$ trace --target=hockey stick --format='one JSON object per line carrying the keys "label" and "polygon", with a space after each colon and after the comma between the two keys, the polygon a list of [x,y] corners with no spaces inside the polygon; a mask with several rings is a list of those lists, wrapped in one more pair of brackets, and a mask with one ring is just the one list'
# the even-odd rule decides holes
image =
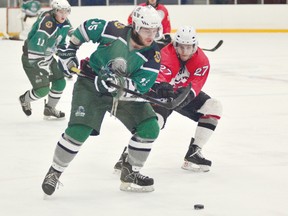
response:
{"label": "hockey stick", "polygon": [[220,40],[216,45],[214,48],[210,49],[200,48],[204,51],[211,51],[211,52],[215,51],[222,45],[224,41],[222,40]]}
{"label": "hockey stick", "polygon": [[[186,98],[190,91],[191,87],[191,83],[186,87],[184,89],[176,98],[170,101],[161,101],[161,99],[159,99],[146,95],[136,92],[118,85],[110,82],[109,81],[108,85],[118,89],[126,92],[135,96],[139,98],[141,98],[147,101],[158,105],[163,107],[167,109],[174,109],[180,105]],[[75,67],[72,67],[70,70],[80,76],[86,77],[92,79],[94,79],[94,77],[90,76],[84,72],[79,69]]]}
{"label": "hockey stick", "polygon": [[161,101],[161,99],[157,99],[147,95],[145,95],[120,86],[113,83],[108,83],[108,85],[109,85],[116,88],[120,90],[122,90],[137,97],[147,100],[147,101],[158,105],[163,107],[167,109],[174,109],[180,105],[186,98],[190,91],[191,87],[191,83],[186,87],[185,88],[176,98],[170,101]]}

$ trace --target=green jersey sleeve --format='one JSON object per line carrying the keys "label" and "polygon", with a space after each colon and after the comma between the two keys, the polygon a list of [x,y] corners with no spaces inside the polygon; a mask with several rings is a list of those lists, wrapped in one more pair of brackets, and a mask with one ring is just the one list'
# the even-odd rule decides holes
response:
{"label": "green jersey sleeve", "polygon": [[101,39],[101,35],[105,26],[107,22],[105,20],[97,19],[90,19],[81,24],[73,33],[71,38],[71,42],[76,45],[81,45],[82,43],[92,41],[93,43],[97,43]]}

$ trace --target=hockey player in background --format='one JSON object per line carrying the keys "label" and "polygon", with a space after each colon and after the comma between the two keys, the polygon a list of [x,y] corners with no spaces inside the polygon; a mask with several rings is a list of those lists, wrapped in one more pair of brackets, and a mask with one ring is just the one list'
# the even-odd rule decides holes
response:
{"label": "hockey player in background", "polygon": [[19,35],[17,36],[11,37],[8,39],[15,40],[26,40],[29,33],[32,27],[32,26],[37,19],[37,18],[41,11],[41,4],[39,1],[35,0],[29,0],[27,1],[23,1],[22,5],[21,6],[21,14],[20,18],[21,18],[22,29]]}
{"label": "hockey player in background", "polygon": [[[65,113],[59,111],[55,108],[59,100],[66,85],[63,72],[67,73],[68,69],[64,66],[68,62],[67,57],[62,55],[64,50],[66,49],[66,37],[71,29],[71,24],[67,18],[71,11],[70,4],[65,0],[54,0],[51,5],[52,9],[43,13],[34,24],[27,38],[24,42],[22,60],[22,65],[29,80],[32,85],[32,89],[28,90],[22,95],[19,98],[23,112],[28,116],[32,115],[31,102],[35,101],[48,95],[48,101],[44,108],[44,117],[47,118],[53,117],[57,118],[61,118],[65,117]],[[53,57],[56,52],[59,58],[59,62]]]}
{"label": "hockey player in background", "polygon": [[[182,104],[175,109],[176,112],[198,123],[196,129],[194,136],[191,139],[188,150],[184,158],[184,163],[182,166],[183,169],[198,172],[206,172],[210,170],[211,162],[210,160],[204,158],[201,153],[202,148],[206,144],[213,133],[221,116],[222,110],[222,106],[220,102],[202,91],[204,85],[209,74],[210,68],[210,64],[207,57],[198,45],[196,33],[193,27],[189,26],[183,26],[178,29],[175,35],[173,42],[164,47],[161,51],[161,68],[155,84],[150,92],[155,97],[163,98],[164,97],[170,97],[181,92],[181,89],[191,83],[192,87],[189,95]],[[169,116],[171,115],[172,111],[159,106],[153,105],[153,108],[157,114],[160,128],[163,129]],[[114,169],[117,171],[121,170],[122,158],[126,153],[126,147],[119,161],[115,164]]]}
{"label": "hockey player in background", "polygon": [[145,7],[137,6],[133,13],[133,22],[132,26],[126,26],[117,21],[107,21],[99,19],[93,19],[87,20],[75,30],[70,40],[70,44],[65,55],[75,59],[75,52],[82,44],[91,41],[99,44],[98,48],[91,54],[89,63],[83,67],[80,75],[75,83],[73,93],[71,113],[68,126],[58,142],[55,150],[52,164],[42,184],[42,188],[45,194],[52,195],[59,181],[60,176],[77,154],[85,141],[90,135],[99,135],[102,122],[106,112],[109,112],[120,120],[133,135],[128,142],[130,147],[123,163],[120,189],[125,191],[149,192],[154,190],[153,186],[154,182],[153,178],[142,175],[139,171],[143,166],[148,157],[154,141],[158,136],[160,130],[157,121],[156,115],[149,102],[141,102],[127,94],[109,85],[109,81],[129,89],[143,94],[149,90],[155,82],[160,66],[160,51],[154,40],[160,29],[161,23],[161,18],[155,9],[150,6]]}
{"label": "hockey player in background", "polygon": [[[150,5],[154,7],[157,11],[162,19],[161,23],[162,25],[162,32],[156,37],[156,41],[160,49],[166,45],[171,42],[171,34],[170,36],[171,30],[171,25],[170,20],[169,13],[167,9],[163,4],[159,4],[159,1],[161,0],[148,0],[144,3],[138,4],[141,6]],[[132,24],[132,13],[131,13],[128,18],[128,24]]]}

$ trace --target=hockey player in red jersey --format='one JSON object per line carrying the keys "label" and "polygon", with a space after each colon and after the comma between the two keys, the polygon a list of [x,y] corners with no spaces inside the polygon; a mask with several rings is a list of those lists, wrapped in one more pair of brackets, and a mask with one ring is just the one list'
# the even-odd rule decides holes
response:
{"label": "hockey player in red jersey", "polygon": [[[163,4],[159,4],[159,0],[148,0],[144,3],[138,4],[141,6],[151,5],[152,6],[156,9],[162,19],[162,23],[161,21],[162,27],[162,34],[164,35],[158,36],[160,37],[156,39],[156,41],[161,49],[164,45],[165,45],[171,42],[171,35],[170,37],[171,29],[171,25],[169,15],[169,13],[167,9]],[[128,24],[131,25],[132,23],[132,13],[131,13],[128,18]]]}
{"label": "hockey player in red jersey", "polygon": [[[165,98],[174,97],[185,87],[191,83],[192,85],[190,93],[182,104],[174,110],[177,112],[198,123],[196,129],[194,136],[191,140],[188,150],[184,158],[184,163],[182,166],[183,169],[198,172],[209,172],[212,162],[204,158],[201,153],[202,148],[206,144],[213,133],[221,116],[222,110],[222,106],[220,102],[202,91],[202,89],[208,77],[210,69],[210,64],[208,58],[198,46],[198,42],[196,37],[196,33],[193,27],[187,26],[183,26],[177,30],[173,42],[164,47],[161,51],[161,67],[155,84],[154,84],[150,93],[154,95],[154,97]],[[163,129],[169,116],[170,116],[173,111],[159,106],[153,105],[153,108],[157,115],[160,128]],[[115,171],[122,164],[120,159],[115,165]]]}

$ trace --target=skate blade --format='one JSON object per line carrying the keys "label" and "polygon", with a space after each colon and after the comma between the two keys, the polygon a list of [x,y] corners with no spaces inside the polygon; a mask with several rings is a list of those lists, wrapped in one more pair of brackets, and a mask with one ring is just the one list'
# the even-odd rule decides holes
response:
{"label": "skate blade", "polygon": [[134,192],[141,193],[150,192],[154,191],[154,189],[153,185],[149,186],[140,186],[132,183],[128,183],[122,182],[120,186],[120,190],[130,192]]}
{"label": "skate blade", "polygon": [[65,120],[65,117],[59,118],[52,116],[44,116],[43,119],[49,121],[54,121],[57,120],[55,121]]}
{"label": "skate blade", "polygon": [[187,170],[195,172],[206,172],[210,171],[210,166],[206,165],[199,165],[188,161],[184,161],[184,163],[181,168],[185,170]]}

